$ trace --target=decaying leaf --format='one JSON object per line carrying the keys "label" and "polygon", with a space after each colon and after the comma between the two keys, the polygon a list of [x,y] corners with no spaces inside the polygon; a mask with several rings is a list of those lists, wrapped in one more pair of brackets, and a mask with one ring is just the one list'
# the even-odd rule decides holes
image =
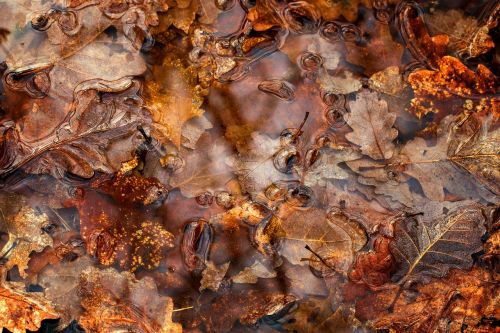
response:
{"label": "decaying leaf", "polygon": [[500,319],[498,294],[499,234],[499,121],[497,24],[500,13],[499,1],[323,0],[289,1],[275,0],[0,0],[0,267],[0,325],[13,332],[54,331],[165,333],[194,332],[367,332],[378,331],[418,333],[494,332]]}
{"label": "decaying leaf", "polygon": [[296,311],[294,318],[295,320],[288,323],[284,326],[289,330],[295,332],[314,332],[337,333],[347,333],[352,332],[352,325],[349,321],[342,313],[342,308],[334,311],[326,299],[313,298],[301,303]]}
{"label": "decaying leaf", "polygon": [[358,304],[356,312],[358,316],[367,316],[374,319],[373,328],[378,329],[389,329],[401,332],[412,333],[435,330],[439,328],[454,332],[493,332],[495,324],[489,319],[498,317],[498,285],[493,282],[496,278],[494,274],[481,269],[474,269],[470,270],[453,270],[449,276],[443,279],[434,279],[428,284],[415,286],[416,292],[412,296],[410,291],[403,293],[396,303],[392,312],[388,314],[387,309],[394,296],[395,290],[391,289],[380,292]]}
{"label": "decaying leaf", "polygon": [[[323,210],[312,208],[305,211],[299,211],[291,212],[286,218],[282,219],[280,227],[285,234],[280,239],[279,253],[293,264],[300,265],[304,265],[309,264],[322,271],[331,271],[346,272],[353,260],[353,253],[363,247],[366,242],[366,236],[356,221],[350,220],[341,213],[334,211],[327,215]],[[313,252],[309,251],[306,247],[310,248]]]}
{"label": "decaying leaf", "polygon": [[44,294],[45,298],[51,301],[55,309],[59,311],[61,315],[61,319],[60,326],[63,327],[67,325],[72,321],[80,317],[83,311],[80,302],[80,297],[78,293],[78,287],[80,283],[80,276],[83,271],[92,266],[93,262],[89,257],[85,256],[70,262],[63,262],[55,266],[49,267],[42,271],[38,278],[38,282],[44,289]]}
{"label": "decaying leaf", "polygon": [[[158,219],[154,217],[152,212],[148,207],[162,201],[168,192],[157,181],[134,176],[122,176],[118,175],[104,194],[94,190],[80,190],[80,196],[66,203],[67,207],[77,207],[80,217],[81,235],[89,254],[98,258],[100,263],[104,265],[111,265],[116,262],[123,268],[134,271],[139,268],[152,269],[158,267],[166,252],[173,247],[173,235],[165,229]],[[143,191],[126,191],[131,186],[137,188],[143,188]]]}
{"label": "decaying leaf", "polygon": [[339,164],[350,161],[359,159],[361,156],[354,147],[338,145],[323,146],[319,151],[319,157],[309,168],[305,169],[296,167],[296,171],[301,178],[304,185],[311,187],[317,185],[324,186],[329,179],[346,179],[349,177],[349,173],[340,166]]}
{"label": "decaying leaf", "polygon": [[41,252],[45,247],[52,246],[53,242],[51,237],[43,230],[51,224],[47,215],[31,207],[23,206],[19,210],[15,215],[8,216],[4,216],[5,220],[2,220],[1,231],[7,233],[9,238],[7,244],[5,244],[2,250],[2,256],[8,258],[5,268],[7,271],[17,265],[21,277],[26,277],[25,271],[28,267],[29,257],[32,251]]}
{"label": "decaying leaf", "polygon": [[258,319],[264,316],[272,316],[294,301],[295,297],[291,295],[284,295],[278,292],[271,292],[251,290],[238,292],[234,294],[227,293],[215,299],[213,303],[208,305],[200,311],[203,318],[208,332],[229,332],[237,320],[244,325],[251,325],[256,323]]}
{"label": "decaying leaf", "polygon": [[392,141],[396,138],[398,131],[392,127],[396,119],[396,114],[389,112],[385,101],[378,98],[377,94],[369,91],[363,91],[357,95],[356,101],[350,103],[351,112],[345,116],[345,120],[354,131],[346,135],[348,140],[360,146],[363,153],[375,159],[390,159],[393,155],[395,146]]}
{"label": "decaying leaf", "polygon": [[447,34],[449,38],[448,48],[455,54],[462,57],[470,57],[474,58],[485,53],[495,45],[488,33],[489,29],[487,25],[480,26],[475,18],[470,16],[465,16],[463,12],[459,10],[451,10],[447,11],[437,11],[430,15],[425,15],[425,22],[429,30],[432,35],[441,34]]}
{"label": "decaying leaf", "polygon": [[465,100],[470,99],[476,102],[476,107],[479,111],[485,108],[491,109],[491,113],[498,119],[499,107],[498,98],[495,98],[496,89],[496,76],[487,68],[480,63],[475,71],[468,68],[457,59],[450,56],[444,56],[437,62],[438,66],[437,70],[419,70],[414,72],[409,75],[408,80],[414,91],[416,96],[412,101],[411,111],[418,117],[422,117],[428,113],[432,112],[436,113],[443,109],[444,116],[452,111],[461,110]]}
{"label": "decaying leaf", "polygon": [[[170,179],[170,184],[172,187],[179,188],[184,195],[188,197],[194,197],[205,192],[209,191],[213,193],[217,191],[225,190],[228,182],[233,176],[232,171],[224,161],[225,157],[230,155],[230,151],[227,143],[221,139],[214,142],[208,138],[202,138],[194,151],[181,151],[181,157],[184,161],[184,167],[174,173]],[[200,152],[203,149],[204,153]]]}
{"label": "decaying leaf", "polygon": [[[429,277],[443,277],[452,268],[458,268],[469,269],[472,264],[472,254],[482,249],[481,237],[485,230],[485,219],[481,206],[456,203],[450,208],[439,205],[435,206],[436,211],[427,210],[428,215],[438,216],[434,219],[424,213],[424,217],[420,220],[408,219],[403,223],[399,223],[396,227],[394,240],[391,244],[391,250],[399,265],[398,273],[392,277],[396,280],[403,281],[425,279]],[[444,212],[448,212],[444,217]]]}
{"label": "decaying leaf", "polygon": [[390,272],[394,265],[394,258],[390,250],[390,239],[386,237],[380,237],[375,239],[372,250],[366,253],[359,254],[351,271],[349,274],[350,279],[356,283],[364,284],[371,288],[375,289],[381,286],[390,280]]}
{"label": "decaying leaf", "polygon": [[228,159],[228,163],[233,167],[240,180],[241,185],[244,190],[250,193],[257,193],[262,192],[270,185],[274,182],[288,179],[289,175],[279,172],[275,167],[273,161],[274,157],[279,151],[281,147],[280,140],[270,138],[269,136],[258,133],[252,133],[250,145],[245,151],[240,152],[238,155]]}
{"label": "decaying leaf", "polygon": [[42,320],[49,319],[55,319],[59,318],[59,314],[53,307],[51,303],[44,298],[42,293],[36,292],[26,292],[24,283],[14,282],[6,282],[3,277],[0,287],[0,329],[5,328],[14,333],[26,333],[27,330],[34,331],[40,328]]}
{"label": "decaying leaf", "polygon": [[144,333],[151,333],[155,332],[168,333],[183,332],[180,324],[172,322],[173,303],[170,298],[158,295],[156,286],[153,280],[148,277],[137,281],[131,273],[125,272],[119,273],[113,269],[99,270],[92,267],[82,272],[80,277],[79,292],[82,306],[85,311],[80,319],[80,323],[84,329],[94,332],[132,331]]}
{"label": "decaying leaf", "polygon": [[231,277],[231,280],[235,283],[257,283],[259,278],[272,278],[276,277],[276,272],[262,263],[257,261],[251,265],[247,267],[236,275]]}
{"label": "decaying leaf", "polygon": [[453,129],[452,136],[448,150],[448,155],[450,160],[454,163],[472,174],[480,182],[486,186],[493,192],[498,195],[500,194],[500,131],[498,128],[489,130],[486,122],[483,126],[475,116],[471,116],[462,123],[458,123]]}

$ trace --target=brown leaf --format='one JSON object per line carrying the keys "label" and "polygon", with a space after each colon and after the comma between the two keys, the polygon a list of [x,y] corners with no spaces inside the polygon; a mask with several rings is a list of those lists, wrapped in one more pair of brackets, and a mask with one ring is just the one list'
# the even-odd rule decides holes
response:
{"label": "brown leaf", "polygon": [[374,240],[373,249],[368,252],[358,254],[352,270],[349,274],[349,278],[356,283],[363,284],[373,289],[381,286],[390,280],[390,272],[394,264],[394,258],[390,251],[390,239],[386,237],[379,237]]}
{"label": "brown leaf", "polygon": [[[122,161],[130,158],[142,139],[134,136],[139,134],[136,129],[143,119],[136,109],[127,102],[137,96],[138,82],[126,79],[119,82],[107,83],[113,87],[105,86],[100,83],[95,83],[86,90],[77,92],[74,107],[67,115],[67,121],[64,121],[59,129],[55,130],[45,138],[29,142],[23,132],[19,133],[17,128],[9,128],[3,133],[0,145],[5,149],[9,148],[16,152],[13,158],[1,166],[1,173],[9,173],[19,168],[31,173],[48,173],[57,178],[62,178],[66,172],[85,178],[93,177],[95,171],[110,172],[117,171]],[[131,140],[126,148],[122,148],[120,153],[126,157],[119,156],[119,161],[113,160],[110,148],[126,139]],[[107,91],[115,92],[107,95]],[[79,123],[76,119],[83,119]],[[119,91],[123,94],[114,94]]]}
{"label": "brown leaf", "polygon": [[48,267],[39,274],[38,281],[39,285],[44,288],[44,294],[47,299],[51,301],[54,306],[61,314],[61,318],[60,327],[64,327],[70,324],[71,321],[80,318],[83,311],[80,303],[81,299],[78,293],[78,287],[80,283],[80,276],[83,271],[93,265],[92,261],[89,257],[85,256],[69,262],[63,262],[53,266]]}
{"label": "brown leaf", "polygon": [[412,333],[433,331],[439,328],[452,332],[494,332],[493,324],[483,318],[498,318],[498,286],[493,282],[496,278],[494,274],[479,268],[475,268],[470,271],[456,270],[452,271],[448,278],[440,279],[434,279],[429,283],[424,285],[420,284],[415,287],[416,292],[404,292],[395,305],[392,314],[385,311],[395,293],[394,289],[381,292],[360,302],[357,306],[357,312],[367,314],[374,319],[373,328],[378,329],[391,329],[399,332]]}
{"label": "brown leaf", "polygon": [[477,180],[486,186],[494,193],[500,195],[500,129],[487,128],[488,122],[486,121],[482,124],[480,119],[472,114],[469,118],[453,127],[452,136],[448,150],[449,159],[455,164],[472,174]]}
{"label": "brown leaf", "polygon": [[[393,279],[405,282],[409,280],[424,280],[430,277],[444,277],[451,268],[460,268],[467,269],[472,266],[472,254],[482,249],[481,237],[485,231],[485,219],[481,206],[460,202],[446,206],[438,205],[427,205],[423,219],[408,219],[396,226],[394,240],[391,244],[391,251],[399,264],[399,269]],[[449,212],[444,216],[444,212]]]}
{"label": "brown leaf", "polygon": [[180,189],[183,195],[187,197],[194,197],[208,191],[214,193],[217,191],[225,190],[229,181],[233,176],[231,169],[224,161],[232,153],[228,145],[223,138],[217,140],[213,140],[207,137],[203,137],[193,151],[182,150],[180,156],[184,162],[184,166],[172,175],[169,182],[172,187]]}
{"label": "brown leaf", "polygon": [[12,282],[6,282],[3,277],[0,287],[0,329],[5,328],[14,333],[25,333],[29,330],[34,332],[40,328],[42,320],[49,319],[56,319],[60,316],[53,308],[51,303],[43,297],[43,294],[39,293],[25,291],[24,283]]}
{"label": "brown leaf", "polygon": [[82,299],[81,304],[85,311],[80,319],[80,323],[85,330],[98,333],[105,333],[115,331],[131,331],[145,333],[179,333],[183,331],[180,324],[172,322],[173,301],[168,297],[159,295],[154,281],[150,278],[136,280],[131,273],[125,272],[120,273],[112,269],[101,270],[91,267],[82,272],[80,278],[79,293]]}
{"label": "brown leaf", "polygon": [[[315,208],[311,208],[305,211],[293,211],[283,218],[280,225],[285,235],[279,238],[280,244],[278,248],[278,252],[294,265],[305,265],[308,263],[315,268],[321,271],[325,271],[332,270],[345,273],[354,259],[354,254],[366,244],[366,237],[364,232],[356,221],[350,220],[345,216],[337,211],[333,211],[328,215],[323,210]],[[314,253],[307,250],[307,245]],[[318,260],[319,255],[323,261]]]}
{"label": "brown leaf", "polygon": [[278,292],[272,292],[253,290],[245,290],[238,292],[224,294],[216,298],[211,304],[207,304],[201,311],[208,332],[229,332],[237,320],[244,325],[250,325],[255,324],[257,320],[264,316],[269,316],[277,313],[286,306],[293,302],[296,298],[291,295],[284,295]]}
{"label": "brown leaf", "polygon": [[374,159],[390,159],[393,155],[395,146],[392,142],[396,137],[398,133],[396,129],[392,128],[396,119],[396,114],[389,112],[385,101],[380,99],[376,93],[364,91],[356,95],[356,102],[350,102],[351,112],[345,115],[345,120],[354,131],[345,135],[348,140],[360,146],[362,153],[367,155]]}
{"label": "brown leaf", "polygon": [[230,263],[228,262],[221,265],[217,266],[211,261],[208,261],[205,268],[202,273],[201,285],[199,289],[200,292],[206,289],[209,289],[214,291],[218,290],[226,274],[229,267]]}
{"label": "brown leaf", "polygon": [[204,111],[200,108],[203,102],[203,95],[202,88],[198,85],[197,80],[196,73],[192,67],[186,67],[180,59],[169,59],[168,57],[160,67],[156,67],[153,71],[154,78],[147,83],[145,87],[146,92],[146,106],[151,114],[153,122],[152,129],[153,136],[163,143],[170,141],[179,148],[181,144],[181,140],[182,128],[185,123],[192,118],[202,115]]}
{"label": "brown leaf", "polygon": [[294,315],[294,320],[286,323],[284,327],[293,332],[313,332],[336,333],[349,333],[353,331],[352,323],[342,314],[342,309],[333,310],[328,299],[315,298],[311,298],[306,301],[300,303]]}

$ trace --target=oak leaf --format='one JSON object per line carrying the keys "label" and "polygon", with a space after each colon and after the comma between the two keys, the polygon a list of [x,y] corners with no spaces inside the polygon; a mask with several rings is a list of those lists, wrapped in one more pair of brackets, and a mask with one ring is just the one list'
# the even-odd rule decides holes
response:
{"label": "oak leaf", "polygon": [[348,140],[360,146],[362,153],[367,155],[374,159],[390,159],[393,155],[395,147],[392,141],[397,137],[398,131],[392,127],[396,119],[396,114],[388,111],[387,102],[378,98],[377,93],[364,91],[356,95],[356,101],[350,103],[351,112],[345,115],[345,120],[354,131],[346,135]]}
{"label": "oak leaf", "polygon": [[203,89],[198,85],[196,73],[192,67],[185,66],[180,59],[173,59],[167,58],[161,66],[153,69],[153,79],[147,82],[145,86],[146,106],[150,113],[153,121],[152,128],[152,135],[164,144],[170,141],[178,148],[181,144],[182,128],[185,123],[192,118],[202,115],[204,111],[200,108],[203,102]]}
{"label": "oak leaf", "polygon": [[[88,189],[79,189],[75,198],[66,202],[66,207],[76,207],[79,212],[81,236],[86,245],[87,253],[98,258],[100,263],[104,265],[110,265],[117,263],[120,267],[134,271],[140,268],[151,270],[159,266],[167,251],[173,247],[173,235],[165,229],[159,220],[154,214],[154,206],[163,201],[167,193],[164,187],[155,180],[130,175],[122,176],[118,174],[107,187],[102,185],[102,190],[109,189],[104,193],[98,190]],[[144,191],[126,191],[131,185]]]}

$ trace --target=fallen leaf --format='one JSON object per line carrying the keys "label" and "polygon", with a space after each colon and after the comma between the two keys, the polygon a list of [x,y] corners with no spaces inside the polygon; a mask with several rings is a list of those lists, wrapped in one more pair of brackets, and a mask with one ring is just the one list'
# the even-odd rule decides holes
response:
{"label": "fallen leaf", "polygon": [[345,115],[345,120],[354,131],[347,134],[346,138],[350,141],[360,146],[362,153],[367,155],[374,159],[390,159],[393,155],[395,147],[392,141],[396,138],[398,133],[396,129],[392,128],[396,119],[396,114],[388,112],[387,102],[379,98],[377,94],[369,91],[364,91],[356,95],[356,101],[350,103],[351,112]]}
{"label": "fallen leaf", "polygon": [[465,100],[471,99],[479,109],[487,108],[491,108],[491,112],[497,119],[499,116],[499,103],[497,98],[495,98],[496,90],[496,77],[490,70],[480,63],[475,71],[469,69],[456,58],[449,56],[445,56],[437,62],[437,70],[430,70],[424,69],[415,71],[409,75],[408,81],[415,93],[415,97],[412,101],[410,111],[420,118],[430,112],[437,113],[442,113],[441,118],[452,112],[461,111]]}
{"label": "fallen leaf", "polygon": [[[173,235],[165,229],[154,213],[154,205],[164,200],[166,192],[163,186],[156,181],[139,177],[128,176],[115,178],[112,182],[111,191],[104,193],[90,189],[80,190],[76,198],[65,203],[67,207],[77,207],[80,219],[81,236],[86,245],[87,253],[92,256],[96,256],[101,264],[106,265],[119,264],[122,268],[134,271],[140,268],[153,269],[159,266],[167,251],[173,247]],[[131,186],[145,189],[142,191],[134,191],[122,192]],[[113,199],[113,195],[119,199]]]}
{"label": "fallen leaf", "polygon": [[[95,171],[108,172],[117,171],[123,160],[115,161],[109,158],[111,145],[125,139],[133,137],[138,134],[136,129],[143,119],[134,108],[130,106],[129,100],[134,97],[138,89],[137,83],[129,80],[123,80],[111,86],[105,87],[101,83],[97,83],[86,90],[80,91],[77,95],[75,108],[68,115],[68,121],[63,126],[43,140],[36,141],[32,143],[25,142],[25,138],[15,128],[10,128],[3,134],[1,144],[9,147],[16,152],[15,157],[2,166],[1,174],[10,173],[19,168],[31,173],[48,173],[57,178],[62,178],[66,172],[85,178],[93,177]],[[128,160],[139,143],[137,139],[132,140],[132,144],[121,152]],[[105,93],[109,90],[115,92],[121,92],[123,94]],[[76,122],[77,117],[86,120],[81,122]],[[99,95],[103,93],[103,99]]]}
{"label": "fallen leaf", "polygon": [[[416,294],[411,295],[412,292],[404,292],[403,296],[399,298],[390,314],[386,310],[395,294],[394,289],[375,294],[373,298],[363,300],[362,304],[357,305],[357,313],[362,311],[372,316],[377,316],[373,323],[374,329],[391,329],[400,332],[413,333],[425,331],[430,331],[440,328],[453,332],[494,332],[494,324],[483,318],[488,317],[494,318],[498,316],[498,297],[493,295],[498,295],[498,287],[493,283],[495,276],[491,273],[479,268],[469,270],[453,270],[448,277],[441,279],[434,279],[429,283],[415,286]],[[368,310],[369,306],[373,310]]]}
{"label": "fallen leaf", "polygon": [[348,171],[344,170],[339,164],[349,161],[356,160],[362,156],[353,147],[338,145],[330,145],[321,148],[319,151],[319,157],[310,167],[306,168],[295,166],[296,170],[304,185],[311,187],[318,185],[324,187],[329,179],[347,179],[349,175]]}
{"label": "fallen leaf", "polygon": [[379,237],[374,240],[372,251],[364,253],[359,253],[352,269],[349,274],[349,278],[356,283],[365,285],[372,289],[376,289],[381,286],[390,281],[390,274],[395,262],[394,258],[390,251],[390,245],[391,239],[384,237]]}
{"label": "fallen leaf", "polygon": [[44,298],[42,293],[34,292],[26,292],[24,283],[14,282],[6,282],[3,277],[0,287],[0,329],[5,328],[14,333],[25,333],[29,330],[34,332],[40,328],[42,320],[49,319],[55,319],[59,318],[59,313],[55,310],[50,302]]}
{"label": "fallen leaf", "polygon": [[495,45],[488,33],[489,29],[486,25],[480,26],[474,17],[464,15],[463,11],[454,9],[447,11],[437,11],[431,14],[424,15],[425,21],[431,35],[441,34],[445,34],[449,36],[449,40],[448,49],[459,57],[474,58],[489,51]]}
{"label": "fallen leaf", "polygon": [[488,123],[481,124],[481,121],[472,114],[465,122],[455,125],[451,131],[452,136],[448,150],[448,157],[452,162],[473,175],[480,182],[486,186],[494,193],[500,195],[500,188],[499,184],[500,176],[500,131],[498,128],[494,129],[487,129]]}
{"label": "fallen leaf", "polygon": [[53,242],[51,237],[43,230],[51,224],[48,216],[44,213],[38,211],[31,207],[23,206],[19,210],[15,215],[6,216],[1,226],[1,231],[6,232],[9,238],[7,244],[5,244],[2,250],[2,256],[6,256],[8,260],[4,267],[7,271],[16,266],[18,267],[19,272],[22,277],[28,276],[25,271],[28,267],[29,257],[32,251],[41,252],[45,247],[52,246]]}
{"label": "fallen leaf", "polygon": [[146,102],[146,106],[150,113],[153,121],[152,128],[152,135],[164,144],[170,141],[179,148],[181,144],[182,128],[185,123],[192,118],[202,115],[204,111],[200,108],[203,102],[203,94],[202,89],[197,82],[196,73],[192,67],[188,67],[179,59],[174,59],[166,58],[162,65],[153,69],[153,74],[154,78],[145,85]]}
{"label": "fallen leaf", "polygon": [[229,332],[237,320],[243,325],[250,325],[255,324],[262,316],[272,316],[294,301],[295,297],[291,295],[287,295],[277,292],[270,292],[254,290],[246,290],[238,292],[224,294],[218,297],[210,304],[201,309],[201,315],[204,319],[206,327],[208,332]]}
{"label": "fallen leaf", "polygon": [[231,277],[231,280],[235,283],[248,283],[252,284],[257,283],[259,278],[272,278],[276,277],[276,271],[264,264],[259,261],[255,261],[253,264],[245,268],[237,274]]}
{"label": "fallen leaf", "polygon": [[[334,211],[328,215],[322,210],[315,208],[311,208],[304,211],[293,211],[281,220],[280,226],[285,235],[279,238],[279,243],[278,252],[294,265],[305,265],[309,264],[321,271],[329,271],[346,272],[354,259],[354,253],[363,247],[366,242],[366,237],[363,231],[355,221],[351,221],[340,213]],[[313,252],[307,250],[307,245]]]}
{"label": "fallen leaf", "polygon": [[61,318],[60,327],[66,327],[71,321],[79,318],[83,311],[80,302],[80,297],[78,293],[78,287],[80,283],[80,276],[83,271],[93,265],[92,261],[89,257],[85,256],[69,262],[63,262],[53,266],[47,267],[39,274],[38,282],[44,289],[45,298],[51,301],[55,309],[61,313]]}
{"label": "fallen leaf", "polygon": [[[481,207],[459,202],[454,204],[449,208],[438,205],[433,212],[429,206],[424,214],[424,220],[407,219],[404,223],[397,224],[395,231],[395,236],[390,248],[399,266],[398,272],[393,277],[394,281],[424,280],[430,277],[444,277],[451,268],[458,268],[467,269],[471,267],[473,262],[471,255],[482,249],[481,237],[485,230],[484,224],[485,220]],[[448,212],[443,218],[443,212]],[[433,214],[436,218],[432,219]]]}
{"label": "fallen leaf", "polygon": [[131,273],[125,272],[119,273],[113,269],[100,270],[91,267],[82,272],[80,279],[79,292],[84,313],[80,318],[80,324],[86,330],[98,333],[117,331],[134,331],[148,333],[158,332],[165,333],[182,332],[182,325],[172,322],[173,301],[168,297],[159,295],[154,281],[150,278],[136,280]]}
{"label": "fallen leaf", "polygon": [[201,139],[194,151],[181,151],[180,157],[184,160],[184,167],[176,171],[171,177],[169,182],[172,187],[180,189],[183,194],[188,197],[194,197],[208,191],[212,193],[219,191],[226,190],[227,184],[233,177],[232,171],[225,162],[225,158],[232,153],[229,146],[224,139],[213,140],[207,137]]}

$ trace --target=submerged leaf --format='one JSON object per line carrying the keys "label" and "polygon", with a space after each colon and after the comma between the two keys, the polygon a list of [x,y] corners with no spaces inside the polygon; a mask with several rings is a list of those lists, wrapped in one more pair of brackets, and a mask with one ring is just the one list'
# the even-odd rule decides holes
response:
{"label": "submerged leaf", "polygon": [[153,121],[153,130],[152,135],[164,144],[170,141],[177,147],[180,147],[181,143],[182,128],[185,123],[192,118],[202,115],[204,111],[200,108],[203,102],[203,92],[197,81],[196,73],[193,68],[185,66],[180,59],[165,59],[162,66],[155,68],[153,72],[154,78],[146,84],[145,88],[146,92],[146,106],[150,113]]}
{"label": "submerged leaf", "polygon": [[29,330],[34,332],[40,328],[42,320],[49,319],[56,319],[60,316],[53,308],[52,304],[44,298],[42,293],[34,292],[26,292],[24,283],[2,281],[0,285],[0,329],[5,328],[14,333],[25,333]]}
{"label": "submerged leaf", "polygon": [[180,324],[172,322],[173,301],[168,297],[159,295],[154,281],[150,278],[136,280],[131,273],[126,272],[120,273],[113,269],[99,270],[92,267],[82,272],[80,278],[79,293],[81,297],[81,304],[85,311],[80,319],[80,323],[84,329],[98,333],[105,333],[117,331],[131,331],[145,333],[179,333],[183,331]]}
{"label": "submerged leaf", "polygon": [[5,244],[2,251],[2,255],[7,257],[8,260],[4,267],[7,271],[17,265],[21,277],[26,277],[25,271],[28,267],[29,257],[32,251],[41,252],[45,247],[52,246],[53,243],[52,238],[43,230],[51,224],[46,213],[38,212],[30,207],[25,206],[20,208],[16,215],[5,217],[8,219],[1,222],[1,231],[6,232],[9,238],[7,244]]}
{"label": "submerged leaf", "polygon": [[467,269],[471,267],[473,261],[471,255],[482,249],[481,237],[485,230],[485,219],[481,206],[464,204],[459,202],[452,205],[452,210],[443,217],[441,215],[451,209],[438,205],[433,212],[429,207],[428,213],[435,216],[434,220],[429,220],[429,217],[424,215],[424,220],[408,219],[396,226],[394,240],[391,244],[391,251],[400,266],[398,272],[394,277],[398,281],[418,280],[430,277],[443,277],[452,268],[458,268]]}
{"label": "submerged leaf", "polygon": [[362,152],[374,159],[390,159],[393,155],[395,146],[392,141],[396,138],[398,131],[392,127],[396,119],[396,114],[388,111],[387,102],[378,98],[377,93],[366,91],[357,94],[356,101],[350,103],[351,112],[345,116],[346,121],[353,130],[353,132],[347,134],[346,138],[350,141],[360,146]]}

